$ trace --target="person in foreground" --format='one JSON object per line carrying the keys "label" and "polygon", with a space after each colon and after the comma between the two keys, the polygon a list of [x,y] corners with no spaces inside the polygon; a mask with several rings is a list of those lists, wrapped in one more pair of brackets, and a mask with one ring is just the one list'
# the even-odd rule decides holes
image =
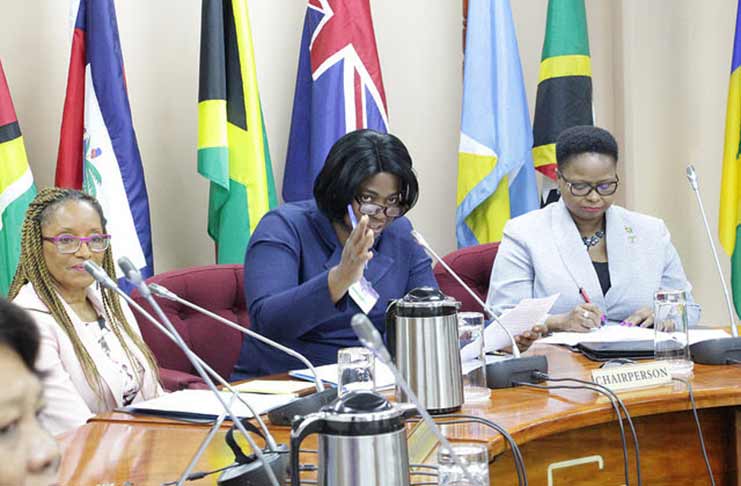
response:
{"label": "person in foreground", "polygon": [[3,458],[0,468],[0,486],[48,486],[55,483],[60,456],[58,447],[48,432],[41,427],[37,417],[44,405],[38,371],[34,368],[39,348],[39,334],[30,316],[18,307],[0,298],[0,381],[3,385],[3,392],[0,398],[0,454]]}
{"label": "person in foreground", "polygon": [[[415,206],[418,195],[418,181],[412,169],[412,160],[404,144],[395,136],[370,130],[358,130],[341,137],[330,150],[323,168],[315,181],[313,200],[283,205],[265,215],[252,236],[245,257],[245,293],[252,325],[254,330],[302,353],[315,365],[335,363],[339,348],[361,345],[350,325],[351,317],[363,310],[349,294],[349,288],[364,277],[378,294],[378,299],[367,314],[382,335],[385,330],[385,310],[389,300],[401,297],[413,288],[425,286],[437,287],[431,266],[431,260],[411,236],[412,225],[404,215]],[[246,336],[232,380],[281,372],[306,367],[300,362]]]}
{"label": "person in foreground", "polygon": [[[613,204],[620,181],[617,174],[618,148],[614,137],[604,129],[591,126],[577,126],[561,132],[556,144],[558,186],[561,196],[560,200],[541,209],[511,220],[506,224],[501,245],[493,265],[487,302],[496,311],[525,298],[542,297],[560,294],[545,322],[548,331],[570,331],[585,332],[609,322],[630,326],[653,326],[653,292],[662,289],[684,290],[691,302],[691,289],[665,224],[660,219],[630,211]],[[700,312],[694,305],[689,312],[691,326],[697,322]]]}
{"label": "person in foreground", "polygon": [[22,228],[21,253],[17,270],[9,291],[9,299],[30,312],[41,334],[41,346],[36,366],[41,374],[46,404],[41,414],[42,424],[55,435],[83,424],[93,415],[159,395],[162,391],[158,381],[157,367],[153,355],[141,338],[137,324],[128,306],[111,290],[101,289],[83,267],[85,261],[90,260],[102,267],[114,280],[113,259],[103,211],[96,199],[84,193],[70,189],[48,188],[40,191],[29,206]]}

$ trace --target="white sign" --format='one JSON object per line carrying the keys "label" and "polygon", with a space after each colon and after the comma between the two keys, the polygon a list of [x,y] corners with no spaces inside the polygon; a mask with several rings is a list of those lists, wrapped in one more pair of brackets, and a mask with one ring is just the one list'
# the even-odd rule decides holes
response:
{"label": "white sign", "polygon": [[592,377],[594,382],[607,387],[614,391],[628,390],[629,389],[663,385],[671,382],[671,374],[666,364],[659,362],[647,362],[649,363],[630,364],[592,370]]}

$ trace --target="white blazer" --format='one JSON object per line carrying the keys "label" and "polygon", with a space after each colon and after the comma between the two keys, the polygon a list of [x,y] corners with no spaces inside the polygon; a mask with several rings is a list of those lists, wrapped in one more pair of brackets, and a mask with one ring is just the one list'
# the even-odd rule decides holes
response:
{"label": "white blazer", "polygon": [[[73,324],[76,331],[100,373],[105,389],[102,397],[98,396],[89,385],[69,337],[39,298],[31,283],[22,287],[13,302],[27,310],[33,317],[40,332],[41,342],[36,367],[41,373],[46,405],[40,417],[42,423],[51,434],[56,435],[81,425],[95,414],[110,411],[123,405],[124,384],[119,371],[112,363],[88,328],[62,299],[65,309]],[[144,369],[143,384],[134,402],[156,397],[163,392],[153,372],[139,349],[126,336],[127,344]],[[99,314],[103,315],[103,307],[100,293],[96,283],[87,288],[88,298]],[[136,333],[141,334],[127,302],[121,301],[121,306],[128,323]]]}
{"label": "white blazer", "polygon": [[[493,311],[499,313],[505,305],[516,303],[525,298],[542,297],[560,294],[550,313],[559,314],[568,312],[584,301],[578,289],[584,288],[591,301],[603,311],[611,322],[623,321],[639,308],[653,305],[654,292],[660,289],[686,290],[690,303],[692,286],[687,280],[678,254],[671,241],[667,227],[662,220],[613,205],[606,212],[606,241],[611,288],[603,295],[597,274],[576,226],[563,201],[559,201],[543,208],[513,219],[506,224],[502,241],[493,265],[487,301]],[[695,325],[699,319],[699,306],[688,306],[690,325]]]}

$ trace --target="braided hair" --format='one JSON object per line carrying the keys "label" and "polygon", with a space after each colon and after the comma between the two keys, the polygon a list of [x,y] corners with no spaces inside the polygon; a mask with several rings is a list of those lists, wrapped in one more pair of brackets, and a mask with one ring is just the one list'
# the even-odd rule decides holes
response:
{"label": "braided hair", "polygon": [[[100,217],[102,228],[105,233],[106,222],[101,205],[95,198],[83,192],[71,189],[59,188],[45,188],[40,191],[28,207],[22,227],[20,258],[15,275],[11,283],[8,296],[10,300],[14,299],[25,284],[31,283],[40,300],[45,304],[56,321],[69,337],[76,355],[80,362],[87,381],[94,392],[101,398],[105,389],[100,374],[93,360],[79,337],[56,289],[58,285],[48,270],[43,254],[42,226],[59,207],[67,202],[74,201],[88,204],[93,207]],[[141,352],[150,368],[157,375],[157,367],[155,359],[150,349],[128,323],[122,309],[118,295],[110,289],[102,288],[101,292],[105,317],[135,371],[137,361],[126,342],[124,333]],[[115,279],[112,251],[110,245],[105,251],[102,265],[107,274]]]}

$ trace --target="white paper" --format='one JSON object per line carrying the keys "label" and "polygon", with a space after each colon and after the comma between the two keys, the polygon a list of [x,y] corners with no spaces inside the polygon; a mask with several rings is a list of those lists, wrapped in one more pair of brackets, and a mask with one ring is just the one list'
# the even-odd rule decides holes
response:
{"label": "white paper", "polygon": [[[515,307],[504,312],[499,318],[500,322],[515,336],[531,330],[535,324],[542,321],[560,296],[560,294],[555,294],[547,297],[535,299],[524,299],[518,303]],[[511,345],[511,341],[505,332],[494,321],[486,327],[484,333],[485,351],[495,351]],[[470,346],[469,344],[463,351]]]}
{"label": "white paper", "polygon": [[[556,332],[549,336],[540,340],[539,342],[551,344],[559,344],[573,346],[583,342],[610,342],[627,341],[650,340],[654,339],[655,332],[653,328],[630,327],[615,325],[609,325],[593,329],[592,331],[583,333],[573,332]],[[690,344],[710,339],[729,337],[729,335],[724,329],[689,329],[689,340]]]}
{"label": "white paper", "polygon": [[[394,386],[395,381],[392,371],[384,364],[377,359],[375,361],[375,384],[377,390],[381,390],[388,389]],[[338,374],[338,364],[331,364],[315,367],[318,377],[324,382],[333,386],[337,386]],[[289,371],[289,375],[293,377],[309,381],[314,381],[314,377],[309,369],[302,369],[298,370]]]}
{"label": "white paper", "polygon": [[[213,393],[209,390],[192,390],[188,389],[165,394],[153,399],[137,403],[127,408],[135,413],[139,411],[160,412],[164,415],[171,414],[190,414],[207,415],[215,418],[225,411]],[[293,396],[240,393],[241,397],[260,415],[267,413],[271,410],[294,400]],[[239,418],[247,418],[253,416],[247,407],[233,396],[231,392],[220,392],[221,396]]]}

